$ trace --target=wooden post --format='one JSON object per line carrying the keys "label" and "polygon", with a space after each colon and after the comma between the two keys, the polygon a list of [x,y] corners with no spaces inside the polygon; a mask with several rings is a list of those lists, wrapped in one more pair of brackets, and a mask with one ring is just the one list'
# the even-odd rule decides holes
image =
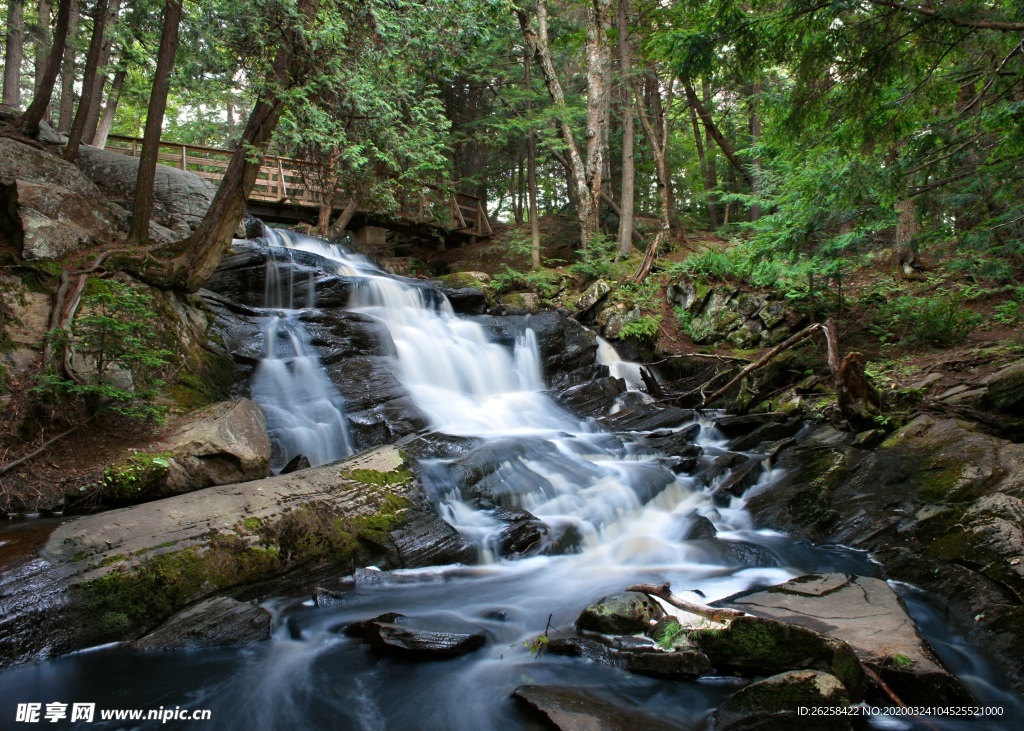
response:
{"label": "wooden post", "polygon": [[282,162],[280,158],[278,158],[279,188],[280,199],[283,201],[288,198],[288,193],[285,180],[285,176]]}
{"label": "wooden post", "polygon": [[182,144],[181,151],[181,158],[180,162],[182,171],[187,169],[187,157],[186,146]]}

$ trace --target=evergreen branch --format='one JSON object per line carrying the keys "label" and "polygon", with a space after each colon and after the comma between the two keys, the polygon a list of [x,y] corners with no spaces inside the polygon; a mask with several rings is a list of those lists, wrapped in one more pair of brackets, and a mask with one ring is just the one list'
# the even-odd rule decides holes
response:
{"label": "evergreen branch", "polygon": [[960,27],[1015,32],[1024,31],[1024,22],[993,20],[976,20],[958,17],[937,11],[936,9],[920,5],[909,5],[893,0],[870,0],[871,4],[890,8],[913,14],[919,15]]}

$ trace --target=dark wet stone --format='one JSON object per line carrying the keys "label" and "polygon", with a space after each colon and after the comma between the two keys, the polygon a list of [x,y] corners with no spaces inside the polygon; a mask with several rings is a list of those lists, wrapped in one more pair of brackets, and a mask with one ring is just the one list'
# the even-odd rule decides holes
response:
{"label": "dark wet stone", "polygon": [[297,454],[294,458],[287,463],[281,470],[280,474],[287,474],[308,468],[311,466],[305,455]]}
{"label": "dark wet stone", "polygon": [[227,597],[216,597],[198,603],[179,612],[171,617],[158,628],[133,643],[133,648],[149,650],[178,650],[235,645],[269,639],[271,631],[271,614],[257,604],[241,602]]}
{"label": "dark wet stone", "polygon": [[753,458],[732,469],[729,475],[718,484],[713,493],[713,497],[718,503],[725,504],[729,502],[730,497],[740,497],[761,478],[764,473],[764,467],[761,459]]}
{"label": "dark wet stone", "polygon": [[751,451],[766,442],[771,442],[785,439],[794,436],[803,426],[803,420],[797,416],[784,421],[771,421],[758,427],[748,434],[733,441],[728,447],[734,451],[741,452]]}
{"label": "dark wet stone", "polygon": [[602,416],[608,414],[617,399],[626,389],[624,380],[609,376],[570,387],[556,394],[556,400],[567,409],[581,418]]}
{"label": "dark wet stone", "polygon": [[431,512],[417,512],[402,526],[391,533],[388,540],[390,552],[394,552],[397,565],[408,568],[472,562],[474,558],[473,547],[463,539],[456,529]]}
{"label": "dark wet stone", "polygon": [[698,515],[692,515],[687,518],[688,525],[682,537],[682,540],[698,540],[713,539],[717,534],[717,530],[711,520],[704,516]]}
{"label": "dark wet stone", "polygon": [[438,290],[446,296],[456,313],[468,315],[481,315],[486,311],[487,305],[486,295],[482,290],[472,287],[462,287],[456,288],[442,287]]}
{"label": "dark wet stone", "polygon": [[345,633],[351,636],[361,636],[374,650],[413,657],[438,658],[451,658],[477,650],[486,643],[486,635],[482,630],[445,619],[440,620],[429,618],[411,618],[400,614],[388,613],[373,619],[347,627]]}
{"label": "dark wet stone", "polygon": [[556,655],[574,657],[579,657],[592,662],[607,665],[615,664],[615,657],[613,651],[606,645],[598,641],[586,638],[572,637],[568,638],[554,638],[545,647],[546,652]]}
{"label": "dark wet stone", "polygon": [[515,689],[512,696],[551,727],[560,731],[635,731],[640,728],[649,731],[667,731],[682,727],[645,714],[640,707],[621,707],[595,697],[586,691],[569,687],[523,685]]}
{"label": "dark wet stone", "polygon": [[723,416],[715,420],[714,426],[726,439],[733,439],[745,435],[766,424],[783,421],[787,418],[784,414],[776,413],[768,414],[752,414]]}
{"label": "dark wet stone", "polygon": [[620,592],[603,597],[587,606],[576,620],[576,629],[616,635],[647,631],[652,622],[656,621],[664,615],[661,606],[647,595],[636,592]]}
{"label": "dark wet stone", "polygon": [[629,672],[663,678],[694,679],[707,675],[711,672],[712,668],[708,657],[698,650],[680,650],[673,652],[665,652],[661,651],[632,654],[627,657],[626,668]]}
{"label": "dark wet stone", "polygon": [[680,427],[694,419],[696,414],[693,410],[681,409],[674,407],[660,407],[653,404],[644,404],[619,411],[614,414],[600,418],[599,422],[611,431],[654,431],[663,429]]}
{"label": "dark wet stone", "polygon": [[328,590],[321,587],[316,587],[313,592],[311,597],[315,605],[319,607],[335,606],[346,601],[345,595],[340,593]]}

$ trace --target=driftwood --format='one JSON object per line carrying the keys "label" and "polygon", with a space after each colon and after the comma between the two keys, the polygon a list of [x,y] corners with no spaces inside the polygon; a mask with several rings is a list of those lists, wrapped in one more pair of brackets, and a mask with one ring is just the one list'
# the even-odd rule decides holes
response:
{"label": "driftwood", "polygon": [[659,598],[672,605],[689,613],[697,615],[716,622],[725,622],[746,614],[741,611],[724,608],[717,608],[694,603],[686,600],[671,593],[670,584],[667,582],[661,585],[649,584],[636,584],[628,587],[627,591],[643,593]]}
{"label": "driftwood", "polygon": [[703,405],[707,405],[724,395],[744,378],[751,373],[765,366],[779,354],[801,342],[821,328],[821,324],[815,323],[805,328],[763,354],[760,359],[744,368],[739,374],[732,379],[724,386],[703,400]]}
{"label": "driftwood", "polygon": [[641,377],[649,394],[656,399],[661,399],[665,398],[665,394],[663,390],[653,374],[648,368],[640,367],[640,373]]}
{"label": "driftwood", "polygon": [[830,317],[822,327],[826,339],[828,362],[837,394],[838,404],[845,418],[854,429],[860,430],[874,427],[874,416],[879,413],[880,399],[876,390],[869,381],[860,362],[861,354],[852,352],[841,359],[835,323]]}

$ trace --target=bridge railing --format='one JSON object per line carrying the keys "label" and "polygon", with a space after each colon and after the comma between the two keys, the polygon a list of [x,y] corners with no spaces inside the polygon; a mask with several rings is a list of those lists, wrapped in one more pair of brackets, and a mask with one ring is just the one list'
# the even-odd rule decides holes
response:
{"label": "bridge railing", "polygon": [[[477,236],[490,236],[493,232],[487,216],[484,201],[478,197],[462,193],[451,193],[430,185],[424,185],[413,191],[405,190],[398,197],[401,219]],[[270,155],[264,158],[249,200],[314,209],[319,206],[318,197],[307,182],[312,177],[303,173],[310,164],[296,159]],[[185,170],[218,184],[224,176],[233,153],[229,150],[161,141],[158,153],[158,162]],[[109,151],[136,157],[141,155],[142,139],[128,136],[110,135],[106,144]],[[340,186],[335,192],[333,208],[342,208],[350,197]]]}

